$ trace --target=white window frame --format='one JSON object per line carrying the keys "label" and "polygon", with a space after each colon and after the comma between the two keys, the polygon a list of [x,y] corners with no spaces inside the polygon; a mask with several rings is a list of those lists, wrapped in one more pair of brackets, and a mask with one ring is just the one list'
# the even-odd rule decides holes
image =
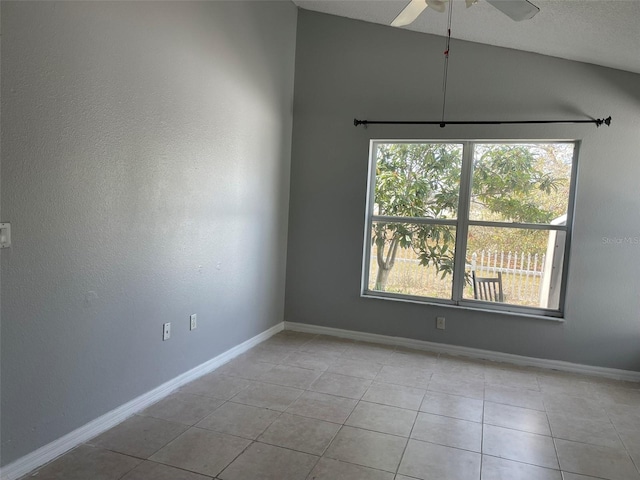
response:
{"label": "white window frame", "polygon": [[[527,139],[493,140],[459,140],[445,139],[425,140],[370,139],[368,180],[366,206],[361,291],[361,297],[395,300],[417,303],[485,310],[501,313],[509,313],[551,319],[563,319],[564,315],[567,286],[577,178],[577,166],[581,141],[576,139],[572,140]],[[567,219],[565,225],[495,222],[470,220],[469,216],[473,168],[473,153],[475,144],[560,144],[574,144],[567,212]],[[565,240],[559,301],[559,307],[555,309],[522,306],[463,298],[467,242],[469,226],[505,227],[565,232]],[[432,143],[443,144],[461,144],[463,148],[457,219],[441,219],[383,216],[374,214],[377,150],[378,144],[403,144],[413,143],[422,144]],[[449,225],[456,228],[456,237],[451,299],[446,299],[385,292],[369,289],[369,281],[372,245],[371,240],[373,221]]]}

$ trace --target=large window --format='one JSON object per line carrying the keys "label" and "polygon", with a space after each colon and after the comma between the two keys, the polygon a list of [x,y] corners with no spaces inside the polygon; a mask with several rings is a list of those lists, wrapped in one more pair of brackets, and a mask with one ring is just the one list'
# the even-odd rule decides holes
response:
{"label": "large window", "polygon": [[578,142],[474,142],[372,141],[362,290],[364,295],[457,305],[551,316],[561,316],[564,301]]}

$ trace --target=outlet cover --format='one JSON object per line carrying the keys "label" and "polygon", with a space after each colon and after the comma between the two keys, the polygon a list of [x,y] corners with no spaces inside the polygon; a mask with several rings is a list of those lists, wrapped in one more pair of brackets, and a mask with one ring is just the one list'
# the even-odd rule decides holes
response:
{"label": "outlet cover", "polygon": [[0,223],[0,248],[9,248],[11,245],[11,227],[10,223]]}
{"label": "outlet cover", "polygon": [[193,330],[197,328],[197,314],[191,314],[190,317],[190,330]]}
{"label": "outlet cover", "polygon": [[166,323],[164,324],[163,325],[163,341],[170,339],[171,331],[171,325],[170,323]]}
{"label": "outlet cover", "polygon": [[444,330],[446,325],[445,324],[445,317],[437,317],[436,322],[436,328]]}

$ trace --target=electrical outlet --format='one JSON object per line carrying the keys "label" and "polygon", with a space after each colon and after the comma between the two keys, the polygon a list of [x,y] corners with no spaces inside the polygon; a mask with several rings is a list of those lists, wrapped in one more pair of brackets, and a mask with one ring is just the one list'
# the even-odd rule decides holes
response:
{"label": "electrical outlet", "polygon": [[190,330],[193,330],[197,328],[197,315],[195,314],[191,314],[190,317]]}
{"label": "electrical outlet", "polygon": [[436,328],[444,330],[445,328],[445,317],[437,317],[436,322]]}
{"label": "electrical outlet", "polygon": [[169,339],[171,334],[171,325],[170,323],[167,323],[163,324],[163,341],[165,341]]}

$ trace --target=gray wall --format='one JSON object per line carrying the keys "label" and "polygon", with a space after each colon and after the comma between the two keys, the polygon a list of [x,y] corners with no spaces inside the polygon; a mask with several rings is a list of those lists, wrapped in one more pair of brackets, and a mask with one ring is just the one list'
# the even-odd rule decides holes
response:
{"label": "gray wall", "polygon": [[[454,41],[451,50],[447,112],[449,120],[547,119],[613,115],[613,126],[596,129],[593,125],[547,126],[487,126],[409,127],[375,126],[354,128],[352,119],[440,119],[444,39],[301,10],[298,26],[285,320],[418,339],[615,368],[640,370],[640,244],[603,244],[602,238],[640,237],[640,196],[638,192],[640,137],[640,75],[506,49]],[[571,258],[565,323],[371,299],[359,298],[369,139],[430,139],[453,138],[499,139],[582,139],[573,243]],[[435,330],[435,316],[447,317],[447,330]]]}
{"label": "gray wall", "polygon": [[[13,223],[13,248],[2,253],[2,460],[5,464],[49,442],[282,321],[283,314],[296,22],[296,9],[290,2],[46,2],[2,2],[2,220]],[[162,322],[172,322],[172,339],[161,341]],[[190,313],[198,313],[199,329],[189,333],[188,321]]]}

